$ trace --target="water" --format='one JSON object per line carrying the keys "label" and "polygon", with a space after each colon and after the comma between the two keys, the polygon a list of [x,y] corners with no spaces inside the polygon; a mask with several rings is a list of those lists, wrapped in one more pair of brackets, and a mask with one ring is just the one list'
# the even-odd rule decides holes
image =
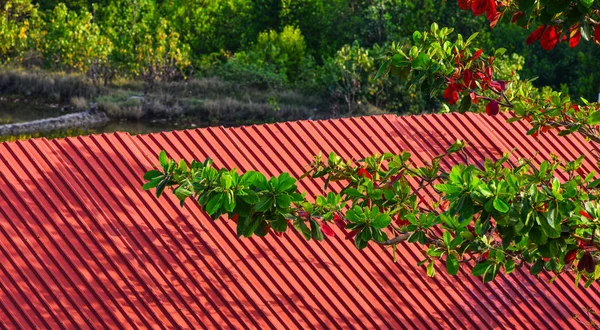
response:
{"label": "water", "polygon": [[69,107],[65,107],[58,104],[47,104],[41,103],[35,100],[31,100],[20,98],[12,98],[0,97],[0,124],[4,124],[24,122],[46,118],[57,117],[65,114],[75,112]]}
{"label": "water", "polygon": [[[123,132],[127,132],[131,134],[142,134],[165,131],[188,129],[209,126],[208,122],[202,122],[195,119],[182,119],[180,120],[167,120],[145,121],[134,122],[128,121],[114,121],[108,122],[105,126],[91,129],[73,129],[61,131],[55,131],[14,136],[0,136],[0,141],[12,141],[38,137],[55,138],[102,133]],[[17,123],[60,116],[69,113],[76,112],[71,107],[67,107],[57,104],[46,104],[34,101],[16,98],[10,99],[4,98],[0,98],[0,125],[4,124]]]}

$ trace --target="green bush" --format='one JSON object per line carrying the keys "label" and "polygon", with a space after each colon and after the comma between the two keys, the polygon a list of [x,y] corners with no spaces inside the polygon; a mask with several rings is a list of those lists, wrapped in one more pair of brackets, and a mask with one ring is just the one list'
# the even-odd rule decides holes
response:
{"label": "green bush", "polygon": [[216,75],[226,81],[235,82],[242,86],[263,89],[276,89],[281,88],[287,84],[287,77],[282,73],[278,73],[274,65],[266,63],[260,64],[250,63],[245,59],[239,60],[246,54],[240,53],[222,65],[215,69]]}

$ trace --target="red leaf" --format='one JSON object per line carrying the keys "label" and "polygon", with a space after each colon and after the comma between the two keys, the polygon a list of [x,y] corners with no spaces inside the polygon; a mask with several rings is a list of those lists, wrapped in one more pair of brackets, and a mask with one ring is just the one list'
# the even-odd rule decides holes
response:
{"label": "red leaf", "polygon": [[490,23],[490,27],[493,28],[497,23],[501,15],[498,13],[495,0],[488,0],[488,2],[486,10],[486,15]]}
{"label": "red leaf", "polygon": [[590,220],[594,220],[586,211],[582,210],[579,211],[580,215],[581,215],[589,219]]}
{"label": "red leaf", "polygon": [[362,176],[364,176],[368,178],[368,179],[372,179],[372,177],[370,173],[364,168],[360,168],[357,173],[359,177]]}
{"label": "red leaf", "polygon": [[570,35],[569,44],[570,48],[575,48],[579,43],[581,39],[581,34],[578,23],[570,28]]}
{"label": "red leaf", "polygon": [[578,240],[578,244],[579,248],[584,249],[585,249],[586,246],[586,242],[582,240]]}
{"label": "red leaf", "polygon": [[482,55],[483,51],[484,50],[480,49],[478,50],[477,50],[473,56],[472,60],[476,60],[477,59]]}
{"label": "red leaf", "polygon": [[335,235],[334,231],[330,226],[323,222],[321,225],[321,230],[323,233],[324,234],[331,237],[334,237]]}
{"label": "red leaf", "polygon": [[574,261],[578,251],[577,249],[573,249],[575,250],[571,250],[565,254],[564,258],[564,262],[565,264],[569,264],[573,262]]}
{"label": "red leaf", "polygon": [[471,92],[470,95],[471,100],[473,104],[478,104],[478,98],[476,94],[474,93],[476,92]]}
{"label": "red leaf", "polygon": [[349,240],[354,238],[360,230],[352,230],[352,231],[346,234],[345,239]]}
{"label": "red leaf", "polygon": [[499,106],[497,102],[493,100],[489,102],[486,107],[486,114],[493,116],[497,115],[499,112]]}
{"label": "red leaf", "polygon": [[524,17],[524,13],[520,11],[518,11],[514,13],[512,19],[511,18],[511,23],[516,23],[523,15]]}
{"label": "red leaf", "polygon": [[545,25],[539,27],[535,30],[528,36],[526,40],[526,44],[529,45],[539,40],[544,32],[547,26]]}
{"label": "red leaf", "polygon": [[336,213],[334,213],[333,218],[334,223],[339,227],[337,228],[343,229],[345,228],[345,224],[346,224],[342,218]]}
{"label": "red leaf", "polygon": [[471,10],[475,16],[479,16],[483,14],[487,9],[488,4],[488,0],[472,0]]}
{"label": "red leaf", "polygon": [[471,6],[472,0],[458,0],[458,6],[463,10],[470,10],[471,8]]}
{"label": "red leaf", "polygon": [[542,48],[548,51],[554,48],[558,42],[559,40],[559,35],[555,26],[549,26],[544,32],[541,37],[540,42],[542,46]]}
{"label": "red leaf", "polygon": [[471,9],[471,4],[472,0],[458,0],[459,9],[460,7],[463,10],[467,10]]}
{"label": "red leaf", "polygon": [[592,256],[590,252],[585,252],[581,259],[580,259],[579,263],[577,267],[579,271],[585,270],[589,273],[593,273],[595,269],[595,263]]}
{"label": "red leaf", "polygon": [[457,91],[456,90],[454,85],[452,84],[450,84],[446,89],[443,96],[446,101],[451,105],[453,105],[457,103],[459,96]]}
{"label": "red leaf", "polygon": [[[600,43],[600,24],[596,26],[594,34],[595,39],[597,43]],[[600,14],[599,15],[600,17]]]}

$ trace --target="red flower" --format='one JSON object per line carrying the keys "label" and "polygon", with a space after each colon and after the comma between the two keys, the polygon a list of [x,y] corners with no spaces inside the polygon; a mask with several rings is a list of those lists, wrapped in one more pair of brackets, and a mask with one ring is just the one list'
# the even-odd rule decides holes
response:
{"label": "red flower", "polygon": [[544,32],[540,40],[543,49],[547,50],[547,51],[552,49],[555,47],[559,40],[559,35],[555,26],[549,26]]}
{"label": "red flower", "polygon": [[328,236],[333,237],[335,236],[334,230],[328,225],[326,223],[322,223],[321,226],[321,230],[323,233],[324,234]]}
{"label": "red flower", "polygon": [[499,112],[499,106],[497,102],[493,100],[489,102],[486,107],[486,114],[493,116],[497,115]]}
{"label": "red flower", "polygon": [[539,40],[544,32],[547,26],[545,25],[539,27],[535,30],[528,36],[526,40],[526,44],[529,45]]}
{"label": "red flower", "polygon": [[237,213],[233,215],[230,219],[231,220],[236,223],[238,222],[238,215]]}
{"label": "red flower", "polygon": [[573,249],[575,250],[571,250],[565,254],[564,258],[564,262],[565,264],[569,264],[573,262],[574,261],[578,251],[577,249]]}
{"label": "red flower", "polygon": [[473,56],[472,60],[476,60],[477,59],[482,55],[483,51],[484,50],[480,49],[478,50],[477,50]]}
{"label": "red flower", "polygon": [[364,176],[369,179],[372,179],[372,177],[370,173],[364,168],[360,168],[357,173],[359,177],[362,176]]}
{"label": "red flower", "polygon": [[594,220],[591,216],[591,215],[586,212],[587,211],[581,210],[579,211],[580,215],[581,215],[589,219],[590,220]]}
{"label": "red flower", "polygon": [[487,259],[489,256],[489,251],[487,251],[481,255],[481,259],[483,260],[487,260]]}

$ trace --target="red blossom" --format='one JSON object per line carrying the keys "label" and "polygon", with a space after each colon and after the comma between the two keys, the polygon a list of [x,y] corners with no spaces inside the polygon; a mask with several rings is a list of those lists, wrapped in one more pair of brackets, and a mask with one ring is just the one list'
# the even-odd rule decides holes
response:
{"label": "red blossom", "polygon": [[547,26],[545,25],[539,27],[535,30],[528,36],[526,40],[526,44],[529,45],[539,40],[544,32]]}
{"label": "red blossom", "polygon": [[498,103],[494,100],[493,100],[489,102],[486,107],[486,114],[493,116],[497,115],[499,112],[499,107]]}
{"label": "red blossom", "polygon": [[473,61],[477,59],[482,55],[483,51],[484,50],[480,49],[476,51],[472,58]]}
{"label": "red blossom", "polygon": [[321,226],[321,230],[323,233],[324,234],[328,236],[333,237],[335,236],[335,232],[334,231],[330,226],[325,223],[322,223]]}
{"label": "red blossom", "polygon": [[487,251],[481,255],[481,259],[483,260],[487,260],[487,259],[489,256],[489,251]]}

